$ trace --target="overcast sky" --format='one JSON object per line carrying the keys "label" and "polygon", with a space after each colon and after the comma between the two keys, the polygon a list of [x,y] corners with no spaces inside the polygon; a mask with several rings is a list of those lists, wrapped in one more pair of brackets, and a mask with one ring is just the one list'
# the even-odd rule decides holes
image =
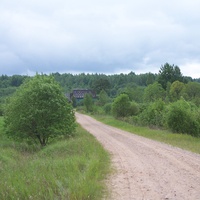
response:
{"label": "overcast sky", "polygon": [[178,65],[184,76],[190,76],[194,78],[200,78],[200,0],[136,0],[53,0],[20,0],[16,1],[8,0],[0,0],[0,74],[26,74],[30,75],[36,72],[51,73],[49,72],[72,73],[104,73],[108,74],[119,73],[129,73],[131,70],[137,74],[150,72],[154,73],[158,73],[160,67],[166,63]]}

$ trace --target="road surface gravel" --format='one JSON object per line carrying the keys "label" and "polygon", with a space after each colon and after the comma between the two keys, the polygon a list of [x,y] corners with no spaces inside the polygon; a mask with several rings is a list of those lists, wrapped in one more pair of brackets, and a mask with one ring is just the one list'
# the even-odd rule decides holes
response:
{"label": "road surface gravel", "polygon": [[200,155],[196,154],[155,141],[126,132],[121,130],[101,123],[97,121],[89,116],[77,113],[76,114],[77,122],[86,130],[96,137],[96,138],[104,147],[111,154],[112,164],[114,171],[108,178],[106,182],[111,195],[104,198],[106,199],[112,200],[183,200],[200,200]]}

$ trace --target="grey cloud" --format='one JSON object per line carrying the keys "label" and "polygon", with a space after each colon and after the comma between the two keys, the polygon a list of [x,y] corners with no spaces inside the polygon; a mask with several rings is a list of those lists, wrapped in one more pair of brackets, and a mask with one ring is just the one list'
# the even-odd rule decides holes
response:
{"label": "grey cloud", "polygon": [[129,70],[139,72],[158,71],[161,65],[168,62],[183,66],[188,66],[190,62],[200,66],[198,58],[200,44],[199,37],[200,32],[199,23],[200,16],[198,9],[200,6],[200,2],[196,1],[192,2],[188,0],[167,1],[163,2],[156,0],[127,1],[111,0],[94,1],[90,0],[83,1],[77,0],[74,1],[54,0],[45,1],[33,0],[28,1],[22,0],[10,3],[9,1],[2,0],[0,10],[0,69],[1,73],[23,73],[27,71],[50,72],[56,71],[63,72],[85,72],[114,73],[117,71],[125,71]]}

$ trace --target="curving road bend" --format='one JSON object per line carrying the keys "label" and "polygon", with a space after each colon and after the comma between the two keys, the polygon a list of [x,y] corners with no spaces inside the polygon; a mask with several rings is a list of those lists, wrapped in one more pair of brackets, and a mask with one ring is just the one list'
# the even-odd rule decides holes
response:
{"label": "curving road bend", "polygon": [[135,135],[101,123],[86,115],[76,113],[76,117],[77,121],[82,127],[95,136],[98,141],[104,146],[104,148],[110,152],[114,171],[108,179],[107,184],[110,192],[110,196],[104,199],[123,200],[177,200],[200,200],[200,155],[196,154],[177,148],[158,142]]}

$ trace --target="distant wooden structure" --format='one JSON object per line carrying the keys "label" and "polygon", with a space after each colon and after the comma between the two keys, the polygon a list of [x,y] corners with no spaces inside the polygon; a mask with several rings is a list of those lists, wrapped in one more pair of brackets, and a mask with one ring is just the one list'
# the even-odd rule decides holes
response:
{"label": "distant wooden structure", "polygon": [[70,96],[70,100],[72,100],[72,98],[74,98],[78,101],[82,100],[86,94],[91,94],[92,98],[96,98],[96,92],[90,89],[74,89],[70,94],[69,98]]}

